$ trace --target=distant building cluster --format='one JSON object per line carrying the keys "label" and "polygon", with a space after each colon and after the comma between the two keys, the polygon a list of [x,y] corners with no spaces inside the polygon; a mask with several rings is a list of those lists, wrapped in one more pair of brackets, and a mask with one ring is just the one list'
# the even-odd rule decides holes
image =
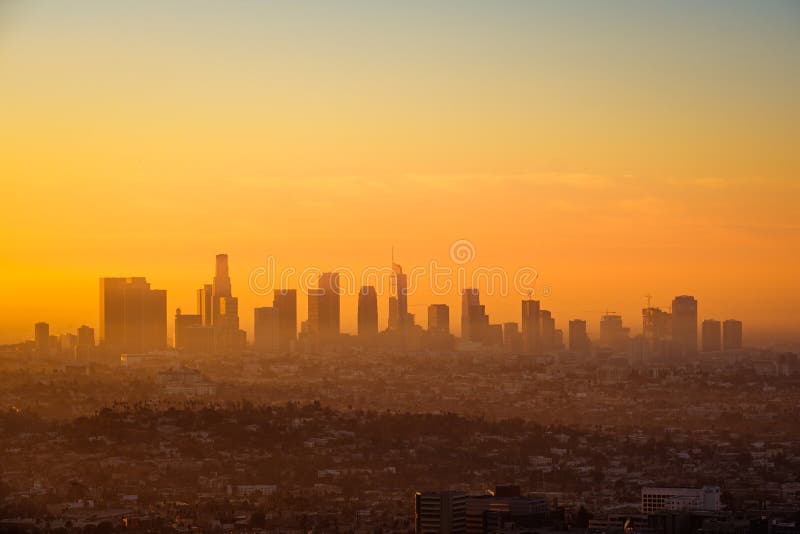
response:
{"label": "distant building cluster", "polygon": [[209,353],[214,352],[226,352],[245,349],[246,345],[246,333],[239,328],[239,319],[238,298],[232,296],[231,283],[228,267],[228,258],[226,254],[218,254],[216,258],[216,269],[212,284],[206,284],[197,291],[197,313],[192,315],[183,314],[179,308],[175,316],[175,348],[184,351]]}
{"label": "distant building cluster", "polygon": [[[698,302],[690,295],[675,296],[668,311],[649,305],[642,310],[642,334],[632,336],[621,315],[610,311],[600,314],[598,336],[591,338],[587,320],[580,318],[568,320],[566,335],[550,311],[542,308],[540,301],[529,298],[521,300],[520,322],[492,323],[477,288],[462,288],[460,318],[461,336],[457,339],[450,330],[451,314],[449,305],[436,303],[427,307],[427,330],[417,324],[415,315],[409,312],[407,276],[400,265],[393,261],[386,328],[380,329],[378,318],[378,293],[373,285],[362,286],[358,292],[357,335],[348,335],[341,331],[340,278],[337,272],[322,273],[308,296],[307,319],[298,326],[297,289],[274,290],[272,305],[253,309],[253,337],[249,348],[260,353],[320,353],[361,347],[405,351],[427,350],[468,352],[477,350],[539,356],[547,354],[566,360],[592,355],[607,358],[623,354],[633,361],[691,359],[699,353],[742,350],[742,322],[734,319],[720,320],[707,319],[698,324]],[[153,289],[144,277],[100,278],[99,348],[105,353],[135,355],[168,350],[166,290]],[[177,308],[174,319],[174,349],[188,353],[217,354],[247,350],[248,344],[245,331],[240,329],[238,299],[232,293],[227,254],[218,254],[213,282],[197,289],[196,313],[188,314]],[[37,323],[34,328],[36,352],[41,355],[69,354],[79,361],[89,359],[95,349],[94,331],[85,325],[76,334],[50,335],[48,323]]]}
{"label": "distant building cluster", "polygon": [[716,486],[705,486],[701,488],[673,488],[647,487],[642,489],[642,498],[641,509],[643,513],[652,513],[664,510],[677,511],[686,510],[719,511],[721,506],[720,499],[720,488]]}
{"label": "distant building cluster", "polygon": [[[539,493],[522,495],[519,486],[497,486],[495,491],[480,495],[475,495],[455,490],[431,491],[417,491],[414,496],[414,531],[419,534],[476,534],[506,532],[511,533],[527,533],[546,525],[551,528],[560,519],[556,510],[549,506],[547,497]],[[719,486],[705,486],[701,488],[663,487],[642,487],[641,492],[641,514],[630,513],[601,520],[588,520],[587,531],[594,533],[622,532],[625,525],[638,532],[654,532],[661,529],[655,528],[666,517],[665,513],[717,513],[721,512],[720,491]]]}
{"label": "distant building cluster", "polygon": [[430,491],[416,492],[414,498],[414,520],[415,532],[423,534],[437,534],[441,533],[464,534],[498,532],[504,528],[525,529],[530,529],[551,523],[550,510],[547,498],[541,494],[522,495],[519,486],[507,485],[498,487],[492,492],[480,495],[469,495],[462,491]]}

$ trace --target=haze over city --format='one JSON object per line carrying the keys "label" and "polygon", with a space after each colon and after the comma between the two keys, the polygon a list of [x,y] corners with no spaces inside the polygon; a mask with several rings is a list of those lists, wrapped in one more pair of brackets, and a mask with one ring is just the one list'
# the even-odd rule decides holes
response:
{"label": "haze over city", "polygon": [[[243,285],[248,273],[272,255],[281,266],[332,268],[388,265],[392,245],[405,268],[448,259],[448,247],[456,239],[470,239],[477,249],[476,265],[533,266],[553,292],[546,305],[561,317],[583,317],[610,308],[635,321],[648,293],[663,307],[677,294],[695,294],[705,317],[737,316],[748,322],[754,342],[790,341],[797,320],[798,184],[798,12],[792,2],[703,4],[611,2],[601,8],[589,3],[405,5],[348,2],[286,6],[246,4],[223,10],[211,3],[146,8],[132,3],[89,2],[76,6],[6,2],[0,9],[0,95],[4,102],[0,170],[7,201],[0,220],[6,229],[1,259],[9,306],[3,309],[0,340],[10,343],[30,334],[30,324],[45,317],[64,331],[97,320],[97,277],[142,275],[168,291],[168,309],[193,305],[194,282],[206,275],[208,257],[226,251],[243,309],[268,304]],[[502,320],[514,320],[518,306],[510,299],[487,302]],[[355,298],[342,301],[343,329],[355,333]],[[434,300],[422,292],[414,297],[419,305]],[[249,313],[242,323],[252,333]]]}
{"label": "haze over city", "polygon": [[0,533],[478,534],[800,534],[800,44],[799,1],[468,0],[430,2],[369,0],[31,2],[0,0],[0,229]]}

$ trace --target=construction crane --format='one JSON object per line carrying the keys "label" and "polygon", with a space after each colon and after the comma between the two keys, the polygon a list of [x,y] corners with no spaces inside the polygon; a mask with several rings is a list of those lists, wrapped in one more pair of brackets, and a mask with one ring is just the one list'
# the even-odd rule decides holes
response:
{"label": "construction crane", "polygon": [[605,310],[581,310],[581,313],[600,313],[606,315],[616,314],[619,313],[615,311],[611,311],[607,309]]}

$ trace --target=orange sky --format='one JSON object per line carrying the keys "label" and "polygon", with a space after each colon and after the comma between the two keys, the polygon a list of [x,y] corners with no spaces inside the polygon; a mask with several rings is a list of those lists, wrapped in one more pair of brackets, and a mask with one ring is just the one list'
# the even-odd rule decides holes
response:
{"label": "orange sky", "polygon": [[[446,264],[451,242],[465,238],[476,244],[477,258],[470,266],[534,267],[551,295],[542,299],[562,328],[570,318],[586,318],[595,333],[601,309],[618,311],[635,331],[646,293],[665,308],[674,295],[688,293],[698,297],[700,318],[744,319],[746,341],[797,340],[800,171],[800,38],[795,30],[800,13],[796,4],[707,3],[690,15],[676,7],[621,4],[596,13],[556,5],[458,3],[459,7],[415,4],[403,9],[352,2],[275,6],[237,4],[222,13],[219,5],[199,3],[185,14],[176,4],[144,7],[137,3],[88,3],[74,10],[61,5],[12,3],[0,10],[0,177],[4,201],[0,261],[5,305],[0,308],[0,343],[32,337],[34,321],[49,321],[54,334],[97,323],[97,277],[140,275],[168,292],[168,307],[194,311],[194,290],[213,276],[214,254],[227,251],[244,327],[250,330],[253,307],[271,303],[247,290],[247,274],[272,254],[282,266],[331,268],[388,265],[392,244],[406,270],[434,259]],[[484,298],[493,322],[518,320],[519,296]],[[458,296],[436,297],[422,291],[410,297],[410,311],[424,317],[424,303],[450,302],[453,328],[457,328]],[[342,305],[344,330],[355,330],[355,296]],[[380,300],[382,323],[388,306]]]}

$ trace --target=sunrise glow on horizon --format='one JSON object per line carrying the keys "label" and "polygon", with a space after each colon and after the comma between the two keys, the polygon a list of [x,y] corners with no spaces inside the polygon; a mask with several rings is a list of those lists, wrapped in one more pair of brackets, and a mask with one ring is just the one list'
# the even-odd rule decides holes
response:
{"label": "sunrise glow on horizon", "polygon": [[[695,295],[701,318],[744,320],[748,339],[762,343],[797,340],[800,249],[800,4],[793,2],[484,2],[321,2],[281,3],[8,2],[0,4],[0,182],[6,203],[0,213],[3,236],[0,260],[5,304],[0,311],[0,343],[32,338],[34,322],[48,321],[52,332],[73,331],[82,324],[98,327],[98,278],[108,276],[145,276],[155,288],[166,289],[169,318],[176,308],[194,310],[197,289],[214,275],[214,255],[226,252],[244,330],[252,331],[252,309],[272,301],[247,289],[249,274],[273,256],[281,267],[332,269],[391,265],[391,249],[406,271],[434,260],[448,264],[451,243],[464,238],[476,246],[473,266],[534,267],[548,293],[541,301],[565,329],[568,319],[585,318],[594,332],[603,310],[615,310],[636,333],[648,294],[663,308],[677,295]],[[493,322],[518,321],[520,295],[483,298]],[[410,311],[423,318],[426,305],[442,302],[457,311],[460,295],[437,296],[424,287],[409,297]],[[357,298],[342,298],[342,331],[355,332]],[[386,322],[385,295],[379,299],[380,325]],[[300,321],[306,316],[304,297],[298,303]]]}

